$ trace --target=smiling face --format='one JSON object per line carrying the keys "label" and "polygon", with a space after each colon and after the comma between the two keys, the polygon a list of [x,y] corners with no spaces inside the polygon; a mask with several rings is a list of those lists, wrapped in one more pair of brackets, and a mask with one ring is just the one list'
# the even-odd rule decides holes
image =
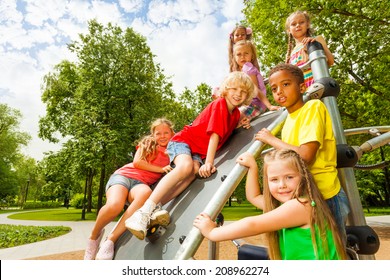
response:
{"label": "smiling face", "polygon": [[172,137],[174,133],[173,132],[170,126],[164,123],[161,124],[156,126],[153,132],[153,136],[157,142],[158,145],[162,147],[166,147],[168,145],[169,141]]}
{"label": "smiling face", "polygon": [[276,159],[274,161],[267,163],[267,178],[269,190],[272,196],[277,200],[282,203],[283,203],[291,199],[297,188],[298,188],[302,178],[297,168],[292,165],[289,161]]}
{"label": "smiling face", "polygon": [[290,72],[286,70],[281,70],[273,73],[269,78],[269,82],[272,93],[275,101],[281,106],[285,107],[289,113],[291,113],[302,107],[304,104],[302,95],[306,89],[304,82],[299,83],[297,78]]}
{"label": "smiling face", "polygon": [[234,108],[241,106],[246,100],[248,95],[248,91],[242,88],[237,84],[233,84],[226,88],[226,93],[225,97],[227,105],[229,112],[232,112]]}

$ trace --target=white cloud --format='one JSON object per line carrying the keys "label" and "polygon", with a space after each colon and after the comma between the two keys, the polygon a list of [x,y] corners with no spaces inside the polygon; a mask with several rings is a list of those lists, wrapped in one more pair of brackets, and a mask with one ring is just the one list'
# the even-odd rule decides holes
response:
{"label": "white cloud", "polygon": [[124,12],[133,13],[137,12],[144,6],[144,2],[146,1],[140,0],[119,0],[119,5],[126,11]]}
{"label": "white cloud", "polygon": [[54,66],[64,59],[74,61],[76,56],[67,49],[67,43],[79,39],[79,33],[87,33],[88,21],[94,19],[105,25],[109,22],[119,25],[123,29],[130,26],[137,32],[145,36],[150,47],[166,76],[171,76],[175,91],[179,93],[186,87],[192,90],[203,81],[213,87],[219,85],[228,72],[227,51],[228,35],[234,27],[242,18],[243,0],[217,0],[213,1],[203,0],[181,0],[173,1],[153,0],[149,1],[137,0],[74,0],[70,1],[52,0],[19,1],[17,6],[15,0],[0,0],[0,7],[0,81],[0,103],[7,103],[10,107],[20,110],[24,116],[21,122],[21,129],[32,135],[33,139],[25,152],[38,160],[42,158],[44,151],[59,149],[58,145],[48,143],[37,138],[39,118],[45,114],[45,107],[41,100],[41,85],[43,76],[52,71]]}

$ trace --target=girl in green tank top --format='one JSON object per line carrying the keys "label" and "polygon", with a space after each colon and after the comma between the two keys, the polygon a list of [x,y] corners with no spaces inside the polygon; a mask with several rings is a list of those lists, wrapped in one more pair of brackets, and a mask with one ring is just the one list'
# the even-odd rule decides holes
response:
{"label": "girl in green tank top", "polygon": [[248,168],[246,184],[246,194],[248,201],[264,211],[262,215],[248,217],[218,228],[206,213],[202,213],[196,217],[194,224],[206,238],[212,241],[221,241],[247,237],[265,233],[268,238],[270,259],[301,260],[333,260],[346,259],[345,249],[332,215],[303,160],[296,151],[283,149],[271,151],[265,155],[263,166],[263,195],[260,189],[257,163],[253,155],[247,152],[238,157],[237,162]]}

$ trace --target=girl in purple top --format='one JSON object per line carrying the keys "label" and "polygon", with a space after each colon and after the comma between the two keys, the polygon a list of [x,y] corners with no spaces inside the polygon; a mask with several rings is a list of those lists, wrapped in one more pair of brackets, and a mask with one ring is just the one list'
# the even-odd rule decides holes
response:
{"label": "girl in purple top", "polygon": [[239,107],[242,114],[242,118],[251,119],[265,112],[267,108],[272,111],[273,110],[277,110],[281,107],[272,105],[266,96],[266,89],[264,83],[263,78],[259,70],[259,66],[257,60],[256,49],[254,45],[251,41],[246,40],[243,40],[236,42],[233,48],[233,60],[230,68],[234,71],[240,71],[244,72],[249,75],[254,83],[257,87],[256,94],[253,99],[250,105]]}

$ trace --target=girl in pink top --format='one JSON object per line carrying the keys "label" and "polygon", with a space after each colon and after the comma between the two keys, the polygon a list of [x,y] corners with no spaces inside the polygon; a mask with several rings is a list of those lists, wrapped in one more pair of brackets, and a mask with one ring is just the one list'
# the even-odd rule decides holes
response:
{"label": "girl in pink top", "polygon": [[230,68],[234,71],[241,71],[249,75],[256,86],[256,93],[252,100],[251,104],[245,106],[239,107],[243,118],[251,119],[265,112],[267,108],[270,110],[277,110],[281,107],[272,105],[269,101],[266,96],[266,89],[264,83],[263,78],[259,70],[259,65],[257,60],[256,49],[254,45],[251,41],[246,40],[243,40],[236,42],[233,48],[233,60]]}
{"label": "girl in pink top", "polygon": [[[90,236],[84,256],[85,260],[102,259],[107,260],[112,259],[114,254],[114,244],[126,229],[124,224],[125,220],[133,214],[145,202],[152,192],[150,185],[155,183],[166,173],[173,169],[169,164],[169,158],[165,152],[167,146],[174,133],[172,123],[165,119],[158,119],[151,125],[151,135],[145,137],[139,142],[133,162],[126,165],[114,172],[107,183],[106,190],[106,203],[100,210]],[[104,233],[104,227],[116,217],[122,210],[127,202],[131,203],[114,229],[108,236],[106,240],[99,249],[99,245]],[[163,213],[159,213],[161,217],[164,217]]]}

